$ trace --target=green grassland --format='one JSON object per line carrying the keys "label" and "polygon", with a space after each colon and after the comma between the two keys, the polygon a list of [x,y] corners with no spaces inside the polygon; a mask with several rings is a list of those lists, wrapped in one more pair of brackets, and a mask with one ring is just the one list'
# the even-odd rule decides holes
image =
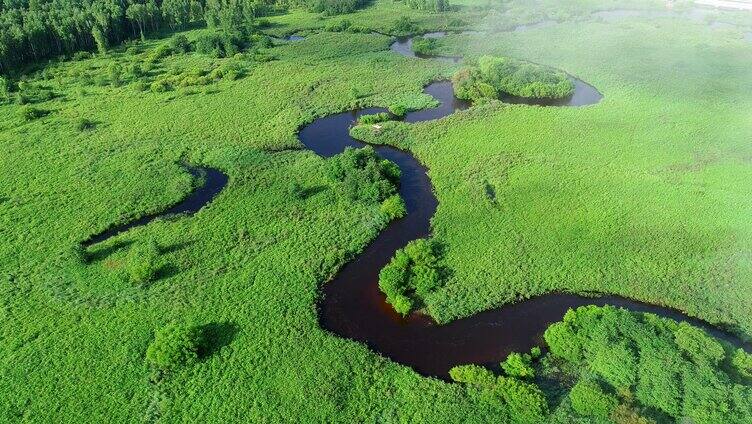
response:
{"label": "green grassland", "polygon": [[[417,109],[432,103],[420,88],[431,80],[448,77],[457,67],[398,56],[388,50],[390,38],[382,35],[311,32],[308,39],[219,60],[192,53],[158,58],[143,77],[125,75],[117,84],[107,79],[113,64],[144,64],[165,39],[136,43],[87,60],[54,62],[27,77],[28,92],[52,93],[30,106],[47,114],[29,121],[13,101],[0,105],[0,394],[0,421],[17,422],[238,422],[505,422],[509,413],[502,402],[480,401],[462,386],[423,377],[319,328],[315,308],[319,288],[387,224],[376,203],[351,203],[326,176],[327,161],[301,148],[294,134],[300,126],[321,116],[362,106],[402,103]],[[751,289],[748,166],[750,120],[752,47],[731,31],[714,32],[702,26],[667,20],[656,23],[566,24],[518,34],[498,33],[484,40],[456,37],[443,48],[475,54],[507,54],[564,70],[597,86],[606,97],[598,106],[575,109],[485,106],[438,122],[400,129],[405,144],[428,166],[440,203],[434,222],[435,237],[447,245],[446,263],[454,277],[427,301],[429,312],[442,322],[523,297],[554,290],[610,292],[677,307],[710,321],[733,325],[743,335],[752,335],[752,314],[744,296]],[[152,222],[90,248],[88,264],[78,263],[69,252],[84,239],[118,223],[167,208],[191,191],[191,179],[178,164],[182,161],[221,169],[230,182],[214,202],[193,216]],[[174,321],[214,327],[213,351],[194,364],[158,379],[143,358],[156,331]],[[346,19],[387,32],[400,14],[410,15],[424,30],[445,28],[455,16],[470,25],[483,11],[468,7],[447,16],[414,11],[390,1],[380,2]],[[119,277],[130,250],[149,239],[161,245],[158,279],[135,286]],[[270,19],[269,33],[288,34],[322,28],[331,19],[296,11]],[[208,74],[222,66],[240,71],[238,75],[158,93],[143,87],[162,78]],[[298,198],[289,193],[294,181],[311,194]],[[590,2],[578,2],[576,9],[588,10]],[[185,32],[193,40],[204,30]]]}

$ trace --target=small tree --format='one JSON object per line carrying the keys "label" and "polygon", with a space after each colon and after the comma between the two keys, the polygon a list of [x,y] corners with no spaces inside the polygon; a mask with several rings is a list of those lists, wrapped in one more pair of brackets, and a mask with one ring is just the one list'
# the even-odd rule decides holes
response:
{"label": "small tree", "polygon": [[145,242],[136,244],[129,252],[126,262],[126,270],[127,276],[131,283],[136,284],[144,284],[152,281],[156,278],[158,271],[158,260],[160,253],[159,247],[155,241],[151,240]]}
{"label": "small tree", "polygon": [[92,35],[94,39],[95,43],[97,47],[97,51],[102,55],[105,55],[107,52],[108,44],[108,40],[99,26],[94,26],[92,29]]}
{"label": "small tree", "polygon": [[147,349],[146,354],[146,360],[152,366],[158,369],[166,371],[174,370],[182,366],[189,365],[197,360],[199,350],[203,343],[203,336],[200,328],[193,326],[189,326],[173,323],[156,332],[154,340]]}
{"label": "small tree", "polygon": [[449,373],[450,377],[453,381],[467,384],[480,386],[489,388],[494,386],[497,380],[493,373],[489,370],[481,366],[475,365],[460,365],[452,368]]}

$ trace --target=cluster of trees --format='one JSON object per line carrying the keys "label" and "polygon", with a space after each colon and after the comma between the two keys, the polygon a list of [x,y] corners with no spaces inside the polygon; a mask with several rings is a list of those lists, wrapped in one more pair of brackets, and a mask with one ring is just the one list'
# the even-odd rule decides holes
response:
{"label": "cluster of trees", "polygon": [[435,12],[442,12],[450,10],[450,3],[446,0],[406,0],[407,5],[414,9]]}
{"label": "cluster of trees", "polygon": [[[615,419],[617,415],[639,417],[635,411],[648,411],[651,416],[659,421],[688,421],[700,423],[748,423],[752,412],[752,356],[741,349],[735,349],[713,338],[697,327],[646,314],[638,314],[617,308],[588,306],[569,311],[562,321],[549,327],[544,336],[552,355],[567,362],[571,369],[580,370],[579,380],[569,394],[572,408],[576,413],[585,416]],[[647,422],[645,418],[634,422]]]}
{"label": "cluster of trees", "polygon": [[406,247],[397,251],[389,264],[380,271],[379,278],[379,288],[386,296],[387,302],[391,304],[398,313],[406,315],[417,306],[424,304],[425,298],[441,286],[444,280],[444,273],[439,264],[436,244],[430,240],[424,239],[420,239],[409,242]]}
{"label": "cluster of trees", "polygon": [[305,5],[311,10],[326,15],[336,15],[350,13],[367,4],[369,0],[314,0]]}
{"label": "cluster of trees", "polygon": [[498,99],[504,94],[527,98],[545,98],[558,99],[570,96],[574,90],[574,84],[565,73],[539,65],[506,57],[482,56],[477,60],[477,66],[467,66],[455,73],[452,79],[456,96],[465,100]]}
{"label": "cluster of trees", "polygon": [[380,158],[372,147],[368,146],[360,149],[346,148],[344,152],[331,158],[328,162],[328,176],[336,183],[336,189],[342,195],[352,201],[360,201],[366,203],[375,203],[382,202],[396,195],[397,188],[401,172],[398,166],[391,162]]}
{"label": "cluster of trees", "polygon": [[475,365],[463,365],[454,367],[450,371],[450,376],[454,381],[466,384],[470,394],[485,401],[497,402],[507,414],[510,422],[528,424],[545,422],[549,409],[547,401],[543,392],[535,383],[531,381],[534,375],[530,361],[540,356],[540,349],[535,349],[529,354],[522,355],[515,353],[511,354],[501,365],[506,375],[497,376],[489,370],[483,367]]}
{"label": "cluster of trees", "polygon": [[73,0],[53,0],[46,2],[34,0],[21,0],[17,2],[6,2],[0,6],[0,71],[5,72],[11,69],[42,59],[71,54],[81,50],[97,50],[101,53],[106,52],[109,46],[161,30],[183,28],[194,23],[205,22],[209,27],[246,34],[252,30],[255,16],[265,2],[257,0],[159,0],[137,1],[95,0],[91,1]]}

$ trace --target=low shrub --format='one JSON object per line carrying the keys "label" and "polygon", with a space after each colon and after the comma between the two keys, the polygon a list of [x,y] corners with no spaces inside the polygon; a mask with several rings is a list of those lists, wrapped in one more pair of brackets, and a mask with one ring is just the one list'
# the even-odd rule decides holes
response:
{"label": "low shrub", "polygon": [[390,112],[391,113],[396,116],[401,117],[405,116],[409,110],[408,107],[403,104],[399,103],[397,103],[389,106],[388,108]]}
{"label": "low shrub", "polygon": [[25,121],[32,121],[42,117],[46,116],[49,112],[43,109],[42,109],[27,105],[21,108],[21,115]]}
{"label": "low shrub", "polygon": [[484,367],[476,365],[460,365],[452,368],[449,372],[450,378],[455,382],[480,386],[485,387],[493,387],[496,383],[497,378],[491,371]]}
{"label": "low shrub", "polygon": [[206,55],[213,57],[230,57],[243,50],[245,46],[244,38],[239,33],[228,31],[217,31],[203,34],[196,39],[195,46],[197,52]]}
{"label": "low shrub", "polygon": [[396,20],[391,27],[390,32],[394,34],[401,35],[405,35],[417,32],[419,31],[419,27],[417,25],[413,20],[406,16],[402,16]]}
{"label": "low shrub", "polygon": [[345,19],[342,20],[329,22],[325,27],[325,31],[330,32],[344,32],[348,30],[352,25],[351,21]]}
{"label": "low shrub", "polygon": [[390,114],[386,112],[382,112],[380,113],[363,115],[358,118],[358,124],[369,125],[387,121],[392,119]]}
{"label": "low shrub", "polygon": [[177,34],[172,37],[169,41],[169,47],[173,53],[186,53],[191,51],[191,45],[188,39],[185,35],[181,34]]}
{"label": "low shrub", "polygon": [[401,218],[406,215],[406,208],[403,199],[398,195],[396,194],[389,197],[383,201],[380,207],[380,211],[390,220]]}
{"label": "low shrub", "polygon": [[157,331],[154,339],[147,349],[146,354],[146,360],[154,368],[165,371],[171,371],[193,363],[198,359],[198,352],[204,342],[202,332],[199,327],[184,325],[173,323]]}
{"label": "low shrub", "polygon": [[75,61],[80,61],[90,59],[93,57],[91,53],[86,51],[78,51],[73,54],[72,59]]}
{"label": "low shrub", "polygon": [[147,240],[149,241],[136,243],[129,251],[125,263],[125,272],[128,280],[133,284],[143,285],[152,281],[157,277],[158,271],[158,262],[160,254],[160,249],[157,243],[152,240]]}
{"label": "low shrub", "polygon": [[172,86],[167,80],[163,79],[160,79],[155,81],[151,83],[150,88],[151,91],[155,93],[160,93],[170,91],[174,88]]}
{"label": "low shrub", "polygon": [[344,14],[353,12],[357,9],[365,4],[366,0],[317,0],[312,3],[312,11],[320,13],[329,16]]}
{"label": "low shrub", "polygon": [[86,118],[78,118],[76,121],[76,129],[81,132],[93,129],[95,127],[95,123],[91,120]]}
{"label": "low shrub", "polygon": [[533,378],[535,375],[535,371],[532,365],[532,356],[529,354],[522,354],[514,352],[509,354],[505,361],[501,362],[501,368],[504,370],[505,374],[511,377],[523,378]]}
{"label": "low shrub", "polygon": [[429,55],[433,54],[436,48],[437,42],[436,38],[427,38],[419,36],[413,39],[412,48],[413,52],[419,55]]}

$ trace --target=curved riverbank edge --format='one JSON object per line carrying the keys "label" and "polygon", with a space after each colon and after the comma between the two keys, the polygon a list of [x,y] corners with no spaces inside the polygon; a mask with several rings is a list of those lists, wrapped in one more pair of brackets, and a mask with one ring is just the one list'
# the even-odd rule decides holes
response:
{"label": "curved riverbank edge", "polygon": [[137,219],[110,228],[89,238],[80,244],[84,247],[88,247],[106,240],[132,228],[145,225],[157,219],[166,218],[177,215],[192,215],[211,202],[224,188],[227,184],[229,179],[227,175],[215,168],[192,165],[185,163],[179,165],[195,179],[200,182],[183,200],[163,211],[145,215]]}

